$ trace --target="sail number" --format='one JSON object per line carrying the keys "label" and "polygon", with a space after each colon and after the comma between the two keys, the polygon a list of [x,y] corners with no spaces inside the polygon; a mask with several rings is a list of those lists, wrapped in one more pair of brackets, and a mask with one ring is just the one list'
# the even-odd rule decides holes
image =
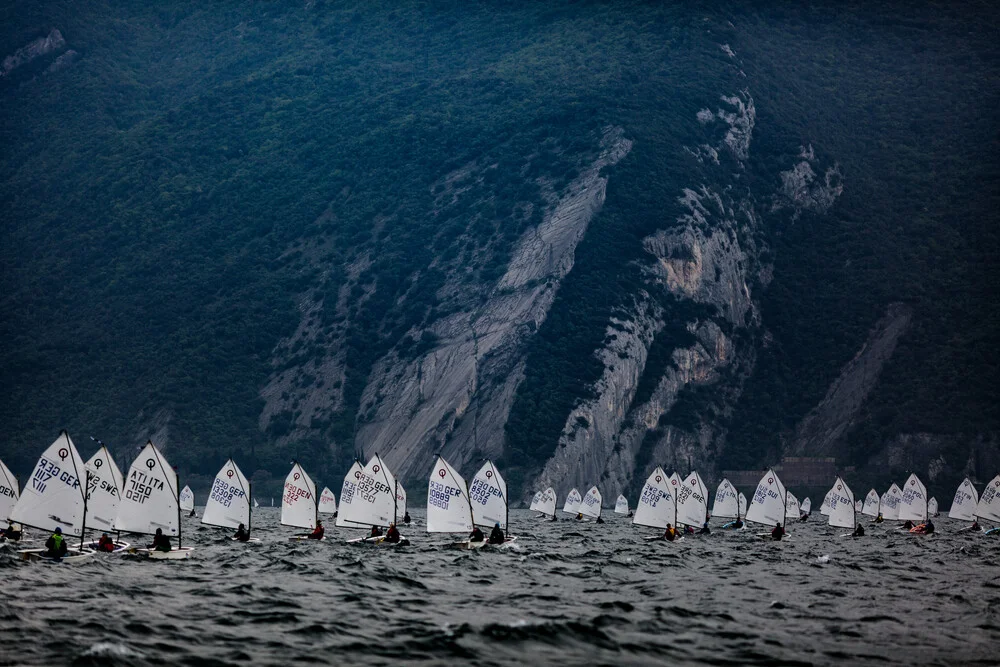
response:
{"label": "sail number", "polygon": [[350,505],[354,495],[356,483],[345,481],[342,487],[341,500],[341,506],[345,504]]}
{"label": "sail number", "polygon": [[358,479],[357,492],[360,498],[369,503],[375,503],[379,493],[383,493],[393,497],[393,492],[385,483],[376,481],[375,479],[367,475],[363,475]]}
{"label": "sail number", "polygon": [[450,486],[431,480],[429,486],[428,502],[433,505],[446,510],[448,509],[451,497],[456,497],[460,495],[461,491],[457,488]]}
{"label": "sail number", "polygon": [[10,487],[4,486],[0,486],[0,496],[5,496],[13,499],[16,497],[14,490]]}
{"label": "sail number", "polygon": [[475,479],[470,490],[470,498],[473,503],[478,503],[485,506],[491,497],[496,497],[502,500],[503,496],[498,488],[480,479]]}
{"label": "sail number", "polygon": [[129,478],[129,485],[125,493],[125,498],[139,504],[143,504],[151,495],[153,491],[161,491],[165,488],[164,481],[148,475],[137,470],[133,470]]}
{"label": "sail number", "polygon": [[43,458],[39,460],[32,481],[32,487],[39,493],[44,493],[47,487],[49,481],[55,479],[73,488],[79,487],[79,479],[74,475],[68,471],[63,470],[55,463]]}
{"label": "sail number", "polygon": [[311,493],[305,489],[297,486],[293,483],[289,482],[285,484],[285,492],[283,502],[288,505],[293,504],[301,498],[311,498]]}
{"label": "sail number", "polygon": [[661,489],[652,485],[646,485],[639,500],[639,503],[655,508],[660,501],[670,496]]}
{"label": "sail number", "polygon": [[107,482],[91,472],[89,480],[88,491],[88,500],[91,499],[93,492],[98,489],[113,497],[118,497],[119,492],[116,486]]}
{"label": "sail number", "polygon": [[240,488],[231,485],[223,480],[216,478],[210,495],[211,499],[221,504],[226,507],[230,507],[234,498],[238,498],[245,497],[245,492]]}

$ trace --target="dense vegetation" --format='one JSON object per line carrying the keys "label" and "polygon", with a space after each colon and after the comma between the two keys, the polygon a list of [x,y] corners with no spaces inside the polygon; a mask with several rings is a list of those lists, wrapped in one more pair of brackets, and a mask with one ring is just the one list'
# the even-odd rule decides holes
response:
{"label": "dense vegetation", "polygon": [[[643,282],[636,265],[642,238],[676,219],[679,190],[714,177],[694,170],[680,147],[703,142],[695,112],[746,86],[759,111],[747,186],[762,206],[800,146],[809,143],[843,169],[846,190],[833,211],[767,229],[775,279],[762,299],[763,321],[777,343],[764,350],[732,419],[725,465],[755,465],[774,456],[787,432],[820,398],[890,301],[911,302],[916,316],[851,442],[854,462],[863,463],[874,444],[904,432],[986,433],[998,431],[997,248],[997,22],[987,5],[928,4],[908,9],[905,20],[887,9],[718,5],[708,10],[616,3],[305,3],[19,3],[0,9],[0,57],[57,27],[80,58],[67,69],[46,73],[54,53],[0,81],[0,206],[4,219],[0,365],[5,383],[0,457],[22,474],[60,427],[120,444],[123,459],[149,431],[168,430],[171,460],[187,477],[212,474],[231,453],[262,483],[283,475],[291,458],[314,460],[317,476],[335,487],[354,452],[352,438],[371,364],[392,348],[414,356],[435,341],[407,337],[409,329],[445,312],[443,264],[474,264],[480,284],[496,280],[520,231],[538,221],[546,202],[537,177],[558,190],[593,151],[602,127],[620,125],[635,143],[630,157],[611,170],[606,205],[578,249],[575,265],[534,343],[507,430],[509,464],[531,469],[552,452],[568,413],[602,371],[593,353],[604,338],[608,319]],[[297,325],[301,295],[334,300],[350,263],[366,253],[375,259],[354,288],[347,320],[324,309],[323,336],[346,334],[344,403],[307,437],[286,439],[292,413],[258,424],[274,348]],[[476,187],[482,192],[437,215],[440,179],[468,164],[497,165]],[[671,347],[686,342],[683,326],[669,326],[654,345],[650,369],[666,367]],[[319,263],[291,250],[307,240],[323,242]],[[668,314],[682,322],[688,307],[662,298]],[[744,78],[719,46],[724,42],[737,51]],[[293,351],[304,357],[325,353],[315,344]]]}

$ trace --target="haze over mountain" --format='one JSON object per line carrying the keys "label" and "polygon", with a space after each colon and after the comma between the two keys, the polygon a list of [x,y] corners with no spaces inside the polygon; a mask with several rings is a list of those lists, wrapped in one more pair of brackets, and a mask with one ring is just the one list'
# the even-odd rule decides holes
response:
{"label": "haze over mountain", "polygon": [[966,473],[983,479],[1000,468],[998,305],[998,19],[990,3],[918,3],[911,5],[715,3],[709,8],[618,3],[72,3],[16,3],[0,8],[0,209],[3,213],[1,458],[22,475],[62,427],[79,442],[94,434],[126,458],[151,437],[188,480],[212,475],[230,454],[264,488],[273,488],[294,457],[335,490],[356,453],[378,454],[417,489],[438,452],[465,472],[496,458],[518,492],[601,483],[606,498],[637,487],[655,464],[703,473],[771,465],[784,456],[834,456],[868,484],[916,470],[941,497]]}

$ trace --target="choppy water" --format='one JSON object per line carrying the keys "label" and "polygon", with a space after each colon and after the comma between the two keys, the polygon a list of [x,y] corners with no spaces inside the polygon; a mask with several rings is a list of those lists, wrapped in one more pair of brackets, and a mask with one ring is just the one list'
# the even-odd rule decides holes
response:
{"label": "choppy water", "polygon": [[1000,662],[1000,539],[951,532],[963,525],[941,519],[938,534],[927,539],[879,527],[860,540],[838,538],[843,531],[814,522],[794,525],[792,540],[778,544],[756,540],[750,532],[721,532],[672,544],[641,541],[650,532],[613,515],[606,524],[537,521],[527,510],[511,513],[517,547],[500,551],[460,552],[443,548],[449,536],[424,534],[422,514],[414,511],[415,525],[403,531],[415,543],[397,551],[345,545],[342,538],[359,534],[331,529],[327,542],[295,544],[277,540],[295,531],[278,525],[278,510],[261,508],[254,521],[263,544],[234,544],[222,533],[185,518],[186,543],[199,547],[188,562],[144,562],[132,557],[100,555],[83,565],[28,564],[18,561],[12,551],[0,550],[0,575],[6,597],[0,600],[0,664],[175,664],[208,665],[316,663],[393,664],[401,661],[481,665],[522,664],[991,664]]}

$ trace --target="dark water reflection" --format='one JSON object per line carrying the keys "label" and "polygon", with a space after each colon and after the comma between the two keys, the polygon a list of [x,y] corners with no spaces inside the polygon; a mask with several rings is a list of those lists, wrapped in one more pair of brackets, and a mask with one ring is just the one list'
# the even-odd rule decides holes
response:
{"label": "dark water reflection", "polygon": [[401,662],[492,664],[712,664],[716,665],[843,664],[998,664],[1000,660],[1000,540],[953,532],[962,525],[941,519],[939,535],[924,539],[887,528],[872,528],[866,538],[853,540],[818,522],[794,525],[792,540],[777,544],[756,540],[751,532],[722,532],[672,544],[641,541],[649,532],[613,515],[605,525],[537,521],[526,510],[511,513],[517,545],[502,551],[458,552],[443,548],[449,536],[423,534],[422,512],[413,512],[417,525],[404,531],[415,544],[393,551],[345,545],[343,539],[359,535],[333,529],[324,543],[290,543],[277,540],[295,531],[277,525],[278,510],[263,507],[254,520],[263,544],[240,545],[186,518],[186,542],[198,547],[190,562],[144,562],[128,557],[98,556],[82,566],[23,564],[10,551],[0,550],[0,570],[5,596],[0,602],[0,664],[181,664],[201,665],[317,663],[384,665]]}

